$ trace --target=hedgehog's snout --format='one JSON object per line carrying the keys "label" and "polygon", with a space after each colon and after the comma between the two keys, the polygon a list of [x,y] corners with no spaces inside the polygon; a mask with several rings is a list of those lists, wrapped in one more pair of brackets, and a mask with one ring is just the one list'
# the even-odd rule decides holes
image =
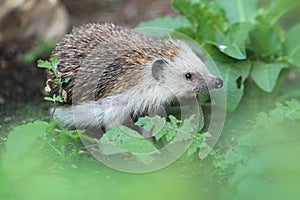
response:
{"label": "hedgehog's snout", "polygon": [[207,84],[207,86],[209,90],[214,89],[218,89],[222,87],[223,87],[223,80],[221,78],[217,77],[211,77],[211,78]]}
{"label": "hedgehog's snout", "polygon": [[221,78],[212,76],[211,75],[205,80],[201,77],[195,85],[194,84],[193,90],[194,92],[199,93],[205,93],[209,91],[210,90],[214,89],[218,89],[222,87],[223,85],[223,80]]}
{"label": "hedgehog's snout", "polygon": [[222,79],[217,77],[217,79],[216,77],[213,81],[213,85],[212,83],[214,89],[215,87],[217,89],[222,87],[223,85],[223,80]]}

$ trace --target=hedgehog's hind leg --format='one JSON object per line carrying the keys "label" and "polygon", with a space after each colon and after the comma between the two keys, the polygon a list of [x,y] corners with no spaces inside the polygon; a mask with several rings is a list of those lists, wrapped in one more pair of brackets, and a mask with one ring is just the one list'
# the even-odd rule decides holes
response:
{"label": "hedgehog's hind leg", "polygon": [[[54,118],[58,118],[59,120],[64,126],[72,128],[90,130],[97,130],[102,131],[104,112],[99,104],[93,102],[85,102],[78,105],[72,106],[73,105],[67,106],[65,106],[57,107],[54,113]],[[51,112],[54,111],[52,107]]]}
{"label": "hedgehog's hind leg", "polygon": [[61,106],[63,107],[52,108],[50,109],[50,113],[53,113],[54,111],[53,117],[54,119],[58,119],[61,124],[66,127],[71,128],[75,128],[75,121],[73,115],[72,109],[71,106]]}

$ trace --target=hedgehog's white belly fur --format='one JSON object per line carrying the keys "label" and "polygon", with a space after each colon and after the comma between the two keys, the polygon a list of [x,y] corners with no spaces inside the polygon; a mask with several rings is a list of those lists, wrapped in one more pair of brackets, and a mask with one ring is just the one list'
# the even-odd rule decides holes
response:
{"label": "hedgehog's white belly fur", "polygon": [[138,90],[137,87],[123,93],[119,94],[100,99],[96,101],[92,101],[82,102],[76,105],[64,106],[59,107],[55,109],[54,117],[59,119],[62,124],[66,126],[78,128],[100,128],[103,126],[107,129],[117,125],[122,125],[124,121],[129,119],[131,114],[137,116],[147,110],[153,113],[160,110],[164,104],[169,103],[171,99],[169,98],[171,94],[170,91],[164,90],[158,86],[156,87],[146,88]]}
{"label": "hedgehog's white belly fur", "polygon": [[118,125],[122,123],[127,113],[121,105],[117,105],[113,103],[106,103],[101,100],[95,101],[84,102],[74,106],[62,107],[58,107],[55,112],[54,117],[58,118],[64,125],[79,128],[92,128],[96,127],[101,128],[101,126],[105,126],[106,128],[110,128],[114,125]]}

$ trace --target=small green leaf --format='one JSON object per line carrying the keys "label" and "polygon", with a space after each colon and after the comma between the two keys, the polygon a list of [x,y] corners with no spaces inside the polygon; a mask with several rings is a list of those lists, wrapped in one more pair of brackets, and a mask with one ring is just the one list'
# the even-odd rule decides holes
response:
{"label": "small green leaf", "polygon": [[44,61],[40,59],[38,61],[38,67],[42,68],[51,69],[52,67],[51,63],[47,61]]}
{"label": "small green leaf", "polygon": [[177,129],[172,126],[168,126],[168,127],[163,130],[165,130],[164,132],[165,134],[164,133],[167,142],[170,142],[177,134]]}
{"label": "small green leaf", "polygon": [[211,137],[211,134],[208,132],[204,132],[206,133],[196,134],[195,134],[191,144],[187,152],[188,155],[191,155],[195,153],[198,149],[202,149],[206,147],[207,147],[207,145],[206,141],[208,137]]}
{"label": "small green leaf", "polygon": [[[139,119],[135,124],[139,126],[144,128],[147,131],[151,131],[153,136],[156,137],[156,136],[163,128],[166,122],[165,118],[159,117],[160,116],[155,116],[151,118],[147,116],[145,117],[139,118]],[[155,138],[158,139],[160,138]]]}
{"label": "small green leaf", "polygon": [[253,67],[251,73],[251,75],[256,84],[262,89],[267,92],[271,92],[275,86],[276,83],[280,72],[283,68],[288,67],[288,65],[283,63],[266,63],[257,61],[259,62],[253,62]]}
{"label": "small green leaf", "polygon": [[146,116],[147,117],[142,117],[138,119],[138,120],[135,124],[139,126],[144,128],[145,130],[150,131],[153,127],[152,119],[150,117]]}
{"label": "small green leaf", "polygon": [[5,144],[6,150],[6,158],[12,161],[15,161],[22,158],[25,154],[31,150],[32,150],[32,147],[37,139],[37,138],[42,137],[48,127],[49,123],[42,121],[34,121],[36,122],[26,124],[24,125],[18,126],[11,131],[8,136],[7,140]]}
{"label": "small green leaf", "polygon": [[46,132],[48,133],[52,133],[50,132],[54,131],[55,128],[59,122],[59,120],[57,119],[53,119],[55,120],[51,121],[47,128]]}
{"label": "small green leaf", "polygon": [[58,102],[63,103],[63,100],[61,96],[57,96],[54,94],[53,98],[54,102]]}
{"label": "small green leaf", "polygon": [[64,83],[68,83],[71,79],[72,78],[68,77],[64,79],[63,82]]}
{"label": "small green leaf", "polygon": [[152,132],[152,136],[158,141],[160,139],[164,136],[165,136],[166,132],[166,126],[165,128],[166,122],[165,118],[159,117],[160,116],[155,116],[151,118],[152,117],[145,116],[147,117],[141,117],[135,124],[139,126],[144,128],[146,131],[150,131]]}
{"label": "small green leaf", "polygon": [[52,59],[52,67],[55,69],[57,69],[58,63],[58,56],[53,56]]}
{"label": "small green leaf", "polygon": [[169,115],[169,120],[170,118],[171,123],[177,126],[178,124],[182,122],[182,121],[177,119],[175,116],[171,115]]}
{"label": "small green leaf", "polygon": [[[244,90],[244,82],[248,76],[250,72],[251,66],[251,62],[247,60],[243,61],[241,61],[237,63],[226,63],[216,62],[216,64],[221,73],[224,85],[223,87],[224,87],[226,94],[226,99],[227,111],[231,111],[235,110],[241,100]],[[218,99],[215,101],[222,101],[223,99],[218,100]]]}
{"label": "small green leaf", "polygon": [[287,36],[286,34],[285,50],[286,54],[288,57],[290,62],[294,65],[300,67],[300,42],[299,38],[300,28],[300,24],[297,24],[289,30]]}
{"label": "small green leaf", "polygon": [[252,22],[254,19],[256,14],[257,8],[257,2],[258,0],[217,0],[217,1],[224,9],[226,11],[226,15],[228,19],[230,24],[233,24],[237,22]]}
{"label": "small green leaf", "polygon": [[178,129],[178,134],[176,136],[175,140],[178,141],[188,140],[193,138],[193,137],[197,132],[198,125],[196,121],[195,120],[195,116],[193,115],[186,119],[185,118],[182,124]]}
{"label": "small green leaf", "polygon": [[44,97],[44,100],[47,101],[55,102],[55,100],[51,97]]}

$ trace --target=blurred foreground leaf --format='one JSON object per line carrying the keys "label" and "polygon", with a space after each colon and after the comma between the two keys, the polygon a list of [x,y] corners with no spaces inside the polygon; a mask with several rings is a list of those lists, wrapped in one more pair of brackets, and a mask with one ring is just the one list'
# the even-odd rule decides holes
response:
{"label": "blurred foreground leaf", "polygon": [[27,152],[32,151],[33,147],[33,146],[38,138],[43,136],[43,135],[48,127],[49,123],[42,121],[34,121],[36,122],[26,124],[24,125],[18,126],[11,131],[8,136],[8,138],[5,144],[6,150],[6,159],[8,159],[11,161],[15,161],[22,158]]}

